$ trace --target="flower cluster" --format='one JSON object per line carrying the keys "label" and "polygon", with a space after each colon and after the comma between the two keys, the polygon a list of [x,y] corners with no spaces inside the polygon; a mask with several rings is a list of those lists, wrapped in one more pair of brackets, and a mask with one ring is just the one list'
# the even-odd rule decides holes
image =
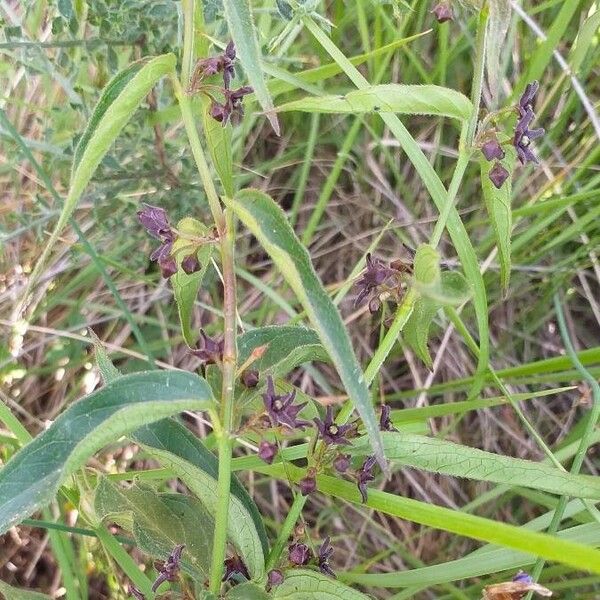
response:
{"label": "flower cluster", "polygon": [[186,547],[183,545],[177,545],[160,568],[159,573],[151,588],[155,593],[162,583],[166,581],[172,582],[176,580],[179,574],[180,568],[180,563],[183,550]]}
{"label": "flower cluster", "polygon": [[210,337],[200,328],[200,337],[197,343],[196,348],[192,350],[192,354],[202,360],[203,364],[218,364],[222,362],[224,347],[224,340],[222,339],[218,340]]}
{"label": "flower cluster", "polygon": [[535,117],[533,110],[533,103],[539,87],[539,82],[535,81],[526,86],[525,90],[520,99],[517,107],[519,114],[519,118],[516,125],[514,134],[513,143],[520,161],[524,165],[530,162],[537,164],[539,163],[537,157],[531,149],[530,146],[531,141],[541,137],[545,132],[544,128],[529,129]]}
{"label": "flower cluster", "polygon": [[[143,203],[143,209],[137,212],[138,218],[141,224],[151,236],[161,241],[161,244],[150,254],[150,260],[158,262],[163,278],[169,278],[177,272],[177,264],[175,259],[171,254],[173,246],[177,236],[177,232],[171,227],[166,211],[162,208]],[[181,267],[185,273],[190,274],[198,271],[201,267],[196,255],[196,249],[193,252],[183,258],[181,262]]]}
{"label": "flower cluster", "polygon": [[[236,51],[234,43],[230,41],[221,55],[202,59],[197,62],[194,71],[187,93],[199,91],[206,94],[211,100],[210,115],[225,126],[230,121],[235,124],[239,122],[243,116],[243,98],[247,95],[253,93],[253,88],[249,86],[243,86],[234,90],[230,88],[231,81],[235,76],[234,66],[236,58]],[[204,79],[222,72],[223,82],[223,87],[205,84]],[[217,101],[211,92],[215,88],[224,98],[223,102]]]}
{"label": "flower cluster", "polygon": [[336,576],[329,563],[330,559],[335,550],[331,547],[329,535],[319,547],[317,556],[315,558],[313,553],[309,547],[303,543],[295,541],[288,546],[288,559],[291,564],[295,566],[304,566],[310,563],[313,559],[316,565],[322,573],[335,578]]}

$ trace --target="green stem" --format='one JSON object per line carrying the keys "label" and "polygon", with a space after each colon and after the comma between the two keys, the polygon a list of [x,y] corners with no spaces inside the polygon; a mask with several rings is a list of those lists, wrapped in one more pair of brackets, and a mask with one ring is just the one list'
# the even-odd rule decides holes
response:
{"label": "green stem", "polygon": [[196,3],[195,0],[182,0],[182,9],[184,21],[184,31],[182,57],[181,80],[181,84],[185,90],[189,83],[191,77],[192,67],[194,60],[194,32]]}
{"label": "green stem", "polygon": [[[600,386],[594,377],[588,372],[579,359],[572,343],[566,323],[559,294],[554,294],[554,306],[561,336],[568,355],[573,365],[580,374],[583,380],[588,382],[592,391],[592,404],[582,436],[570,470],[571,474],[578,474],[591,444],[594,431],[600,417]],[[565,495],[561,497],[547,530],[548,534],[555,534],[564,516],[565,510],[570,497]],[[540,558],[536,562],[532,572],[533,580],[537,581],[543,570],[546,561]],[[527,598],[532,598],[530,593]]]}
{"label": "green stem", "polygon": [[307,496],[296,494],[292,505],[282,525],[278,536],[269,555],[266,565],[267,572],[273,569],[277,564],[294,527],[298,520],[305,504],[307,500]]}

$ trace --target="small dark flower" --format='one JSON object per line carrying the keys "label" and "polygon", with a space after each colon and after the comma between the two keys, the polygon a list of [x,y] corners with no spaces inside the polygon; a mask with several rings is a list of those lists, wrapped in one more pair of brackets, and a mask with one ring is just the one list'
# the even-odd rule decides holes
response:
{"label": "small dark flower", "polygon": [[372,257],[369,252],[366,257],[366,262],[367,266],[366,270],[361,277],[356,283],[357,287],[362,288],[356,298],[354,305],[357,306],[363,302],[376,288],[384,283],[390,276],[394,274],[394,270],[387,267],[381,260]]}
{"label": "small dark flower", "polygon": [[259,447],[258,455],[262,460],[268,464],[272,464],[273,460],[277,453],[278,449],[276,444],[272,444],[266,440],[261,440]]}
{"label": "small dark flower", "polygon": [[197,61],[194,69],[194,73],[189,87],[190,91],[197,91],[198,81],[223,71],[223,80],[225,89],[229,89],[229,85],[231,80],[235,75],[234,65],[236,57],[235,44],[230,40],[223,54],[213,57],[204,58]]}
{"label": "small dark flower", "polygon": [[314,476],[309,475],[299,481],[299,485],[302,496],[308,496],[316,491],[316,480]]}
{"label": "small dark flower", "polygon": [[271,419],[272,426],[283,425],[293,429],[297,428],[302,430],[311,423],[297,419],[298,414],[306,405],[306,403],[298,405],[293,404],[296,394],[296,390],[284,395],[276,395],[273,379],[269,376],[267,379],[267,390],[263,397],[265,407]]}
{"label": "small dark flower", "polygon": [[453,20],[453,12],[452,8],[447,0],[438,3],[431,11],[434,15],[438,23],[442,23]]}
{"label": "small dark flower", "polygon": [[129,596],[133,596],[136,600],[146,600],[144,595],[135,585],[131,584],[129,584],[128,594]]}
{"label": "small dark flower", "polygon": [[162,239],[171,233],[171,229],[166,211],[162,208],[143,203],[144,208],[136,213],[140,222],[150,235],[151,235],[157,239]]}
{"label": "small dark flower", "polygon": [[497,138],[493,137],[481,145],[481,150],[485,157],[488,162],[494,159],[498,159],[500,160],[505,157],[505,153],[498,141]]}
{"label": "small dark flower", "polygon": [[350,455],[344,454],[339,454],[332,463],[336,471],[340,473],[345,473],[348,469],[350,465]]}
{"label": "small dark flower", "polygon": [[383,403],[381,407],[380,426],[380,431],[393,431],[397,432],[398,431],[394,426],[390,418],[391,407]]}
{"label": "small dark flower", "polygon": [[513,143],[516,149],[519,160],[524,165],[528,162],[539,163],[538,159],[529,146],[532,141],[542,136],[545,132],[544,128],[529,129],[535,117],[533,110],[533,103],[536,95],[539,89],[539,83],[535,81],[527,85],[521,97],[517,106],[519,114],[519,118],[516,125]]}
{"label": "small dark flower", "polygon": [[497,189],[500,189],[510,174],[506,168],[502,166],[501,162],[496,162],[490,171],[488,175],[489,178],[493,184]]}
{"label": "small dark flower", "polygon": [[213,118],[225,126],[229,120],[234,124],[239,123],[244,113],[242,103],[244,97],[249,94],[253,93],[253,88],[249,86],[244,86],[234,90],[224,89],[223,92],[225,98],[222,104],[213,99],[211,106],[210,113]]}
{"label": "small dark flower", "polygon": [[519,582],[529,584],[533,583],[533,578],[527,573],[521,570],[519,570],[515,576],[512,579],[513,582]]}
{"label": "small dark flower", "polygon": [[352,427],[351,425],[340,425],[336,424],[333,418],[333,411],[331,406],[328,406],[326,410],[326,415],[324,420],[317,418],[313,419],[318,430],[323,440],[326,445],[347,445],[351,443],[349,441],[345,436]]}
{"label": "small dark flower", "polygon": [[163,564],[160,570],[157,578],[151,588],[154,593],[164,581],[174,582],[177,578],[180,570],[180,562],[182,553],[185,546],[183,545],[177,545]]}
{"label": "small dark flower", "polygon": [[200,329],[200,339],[198,340],[196,349],[192,350],[193,355],[198,357],[206,364],[215,364],[222,361],[224,345],[224,341],[211,338],[204,333],[203,329]]}
{"label": "small dark flower", "polygon": [[294,542],[288,546],[288,557],[290,562],[294,564],[299,566],[306,565],[309,561],[311,557],[311,551],[307,545],[298,542]]}
{"label": "small dark flower", "polygon": [[229,89],[230,82],[235,76],[234,64],[236,57],[236,52],[234,42],[230,41],[227,45],[225,51],[223,55],[223,75],[224,85],[225,89]]}
{"label": "small dark flower", "polygon": [[359,489],[364,504],[368,498],[367,489],[367,483],[374,480],[374,476],[372,470],[376,462],[374,455],[366,458],[361,467],[356,473],[358,489]]}
{"label": "small dark flower", "polygon": [[336,576],[329,564],[329,560],[334,552],[333,548],[330,545],[330,538],[329,536],[324,539],[323,544],[319,547],[318,554],[318,565],[319,569],[322,573],[330,576],[336,579]]}
{"label": "small dark flower", "polygon": [[274,569],[268,573],[267,582],[267,591],[270,591],[273,587],[277,586],[284,582],[284,577],[282,572]]}
{"label": "small dark flower", "polygon": [[245,565],[242,560],[237,554],[233,556],[228,558],[224,562],[225,570],[222,581],[226,582],[232,579],[239,579],[240,576],[250,581],[250,575]]}
{"label": "small dark flower", "polygon": [[242,373],[241,380],[245,387],[249,388],[253,388],[257,386],[259,381],[259,376],[258,371],[254,370],[247,370]]}
{"label": "small dark flower", "polygon": [[172,256],[168,256],[159,260],[159,265],[161,272],[162,277],[166,279],[170,278],[173,275],[177,272],[177,265],[175,260]]}
{"label": "small dark flower", "polygon": [[539,81],[533,81],[527,85],[519,101],[518,106],[519,112],[521,116],[524,116],[529,109],[533,110],[533,103],[536,95],[539,89]]}
{"label": "small dark flower", "polygon": [[183,270],[186,274],[190,275],[199,271],[201,266],[198,260],[195,252],[185,257],[182,261],[181,264]]}

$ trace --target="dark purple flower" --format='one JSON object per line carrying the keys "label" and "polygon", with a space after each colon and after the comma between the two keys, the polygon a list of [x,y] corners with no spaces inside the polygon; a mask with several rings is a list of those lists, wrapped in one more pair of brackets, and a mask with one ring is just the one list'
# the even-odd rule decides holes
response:
{"label": "dark purple flower", "polygon": [[361,467],[356,473],[357,479],[357,484],[364,504],[368,498],[367,491],[367,483],[374,480],[374,476],[372,470],[376,462],[374,455],[366,458]]}
{"label": "dark purple flower", "polygon": [[224,89],[229,89],[229,85],[231,80],[235,75],[234,65],[236,57],[235,44],[230,40],[223,54],[198,60],[195,66],[193,76],[189,88],[193,91],[198,90],[197,85],[200,80],[218,73],[223,72]]}
{"label": "dark purple flower", "polygon": [[128,594],[129,596],[133,596],[136,600],[146,600],[144,594],[134,585],[130,583],[129,585]]}
{"label": "dark purple flower", "polygon": [[350,465],[350,455],[344,454],[339,454],[332,463],[336,471],[340,473],[345,473],[348,469]]}
{"label": "dark purple flower", "polygon": [[505,153],[498,141],[497,138],[493,137],[481,145],[481,150],[485,157],[487,161],[497,159],[501,160],[505,157]]}
{"label": "dark purple flower", "polygon": [[297,428],[302,430],[311,423],[304,421],[298,420],[297,416],[307,403],[303,403],[298,405],[293,404],[296,394],[295,388],[291,393],[280,395],[276,395],[273,379],[270,375],[267,379],[267,389],[263,397],[265,407],[270,417],[272,426],[283,425],[293,429]]}
{"label": "dark purple flower", "polygon": [[167,279],[174,275],[177,271],[177,265],[175,259],[171,255],[159,260],[159,265],[161,272],[163,278]]}
{"label": "dark purple flower", "polygon": [[447,0],[438,3],[431,11],[434,15],[436,19],[439,23],[443,23],[448,21],[453,20],[453,12],[452,8]]}
{"label": "dark purple flower", "polygon": [[528,162],[539,163],[538,159],[529,146],[532,141],[544,135],[544,128],[529,129],[535,117],[533,110],[533,103],[539,87],[539,83],[535,81],[527,85],[521,97],[517,106],[519,114],[519,118],[516,125],[513,143],[516,149],[519,160],[524,166]]}
{"label": "dark purple flower", "polygon": [[254,370],[247,370],[242,373],[241,379],[245,387],[249,388],[253,388],[257,386],[259,381],[259,376],[258,371]]}
{"label": "dark purple flower", "polygon": [[223,55],[223,77],[224,85],[225,89],[229,89],[231,79],[235,77],[234,65],[236,57],[236,52],[234,42],[230,41],[227,45],[225,51]]}
{"label": "dark purple flower", "polygon": [[528,584],[532,584],[533,582],[533,578],[527,573],[521,570],[517,572],[517,574],[513,577],[512,581],[515,582],[519,582]]}
{"label": "dark purple flower", "polygon": [[269,571],[267,579],[267,591],[269,591],[273,588],[283,583],[284,579],[283,573],[280,571],[276,569]]}
{"label": "dark purple flower", "polygon": [[166,211],[162,208],[143,203],[144,208],[136,213],[140,222],[150,235],[151,235],[157,239],[162,239],[171,233],[171,229]]}
{"label": "dark purple flower", "polygon": [[491,181],[496,188],[500,189],[510,174],[508,170],[504,167],[503,167],[501,163],[497,161],[489,172],[488,176]]}
{"label": "dark purple flower", "polygon": [[215,364],[222,361],[224,345],[224,341],[214,339],[206,335],[202,328],[200,331],[200,339],[198,340],[196,349],[192,350],[192,354],[198,357],[206,364]]}
{"label": "dark purple flower", "polygon": [[290,562],[294,564],[299,566],[306,565],[309,561],[311,557],[311,551],[307,545],[298,542],[294,542],[288,546],[288,557]]}
{"label": "dark purple flower", "polygon": [[329,536],[324,539],[323,544],[319,547],[318,554],[318,565],[319,569],[322,573],[330,576],[336,579],[336,576],[329,564],[329,560],[334,552],[333,548],[330,545],[330,538]]}
{"label": "dark purple flower", "polygon": [[302,496],[307,496],[315,492],[317,487],[316,484],[316,480],[314,476],[309,475],[299,481],[299,485]]}
{"label": "dark purple flower", "polygon": [[181,263],[181,267],[186,274],[190,275],[200,270],[201,266],[198,260],[195,252],[183,258]]}
{"label": "dark purple flower", "polygon": [[228,581],[231,579],[239,579],[240,576],[250,581],[250,575],[245,565],[240,557],[237,554],[224,560],[225,570],[222,581]]}
{"label": "dark purple flower", "polygon": [[326,445],[346,445],[350,444],[349,440],[345,437],[346,433],[353,427],[350,425],[340,425],[336,424],[333,418],[333,411],[331,406],[328,406],[326,410],[326,415],[324,420],[317,418],[313,419],[318,430],[323,440]]}
{"label": "dark purple flower", "polygon": [[213,118],[225,125],[230,121],[234,124],[239,123],[244,113],[242,103],[244,97],[249,94],[253,93],[253,88],[249,86],[244,86],[235,90],[223,89],[224,101],[222,104],[213,99],[211,106],[210,113]]}
{"label": "dark purple flower", "polygon": [[180,562],[182,553],[185,546],[183,545],[177,545],[173,550],[161,567],[157,578],[151,588],[154,593],[164,581],[174,582],[177,578],[180,570]]}
{"label": "dark purple flower", "polygon": [[394,274],[394,270],[388,267],[380,260],[372,257],[369,252],[366,257],[366,270],[361,277],[356,283],[357,287],[362,288],[355,300],[355,307],[362,303],[376,288],[384,283],[390,276]]}
{"label": "dark purple flower", "polygon": [[259,447],[258,455],[262,460],[268,464],[272,464],[273,460],[277,453],[278,449],[276,444],[272,444],[266,440],[261,440]]}
{"label": "dark purple flower", "polygon": [[397,432],[398,431],[394,426],[390,418],[391,406],[384,404],[382,404],[381,409],[380,423],[379,423],[381,431],[393,431]]}

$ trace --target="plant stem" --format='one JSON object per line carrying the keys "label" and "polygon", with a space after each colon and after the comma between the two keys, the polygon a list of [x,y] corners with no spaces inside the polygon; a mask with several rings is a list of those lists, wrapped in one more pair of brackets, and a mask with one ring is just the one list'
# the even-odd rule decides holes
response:
{"label": "plant stem", "polygon": [[274,568],[278,562],[289,537],[300,515],[307,500],[307,496],[298,493],[295,495],[293,503],[282,525],[278,536],[269,555],[266,565],[267,572]]}
{"label": "plant stem", "polygon": [[191,77],[192,67],[194,60],[194,32],[196,4],[195,0],[182,0],[181,4],[184,20],[184,30],[182,56],[181,83],[184,89],[188,86]]}

